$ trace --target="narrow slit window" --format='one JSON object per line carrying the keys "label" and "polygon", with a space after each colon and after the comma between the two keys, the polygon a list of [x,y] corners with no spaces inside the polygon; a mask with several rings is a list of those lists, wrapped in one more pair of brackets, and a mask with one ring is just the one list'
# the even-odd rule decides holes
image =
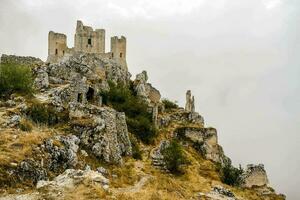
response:
{"label": "narrow slit window", "polygon": [[88,40],[88,45],[91,45],[92,43],[92,41],[90,37]]}
{"label": "narrow slit window", "polygon": [[55,49],[55,55],[59,54],[58,53],[58,49]]}
{"label": "narrow slit window", "polygon": [[124,54],[120,53],[120,58],[122,58],[122,55]]}

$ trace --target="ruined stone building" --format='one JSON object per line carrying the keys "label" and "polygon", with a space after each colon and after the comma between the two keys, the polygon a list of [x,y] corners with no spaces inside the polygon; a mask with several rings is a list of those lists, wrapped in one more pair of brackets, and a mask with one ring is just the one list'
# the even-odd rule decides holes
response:
{"label": "ruined stone building", "polygon": [[124,36],[118,37],[117,36],[111,37],[111,52],[105,52],[105,29],[97,29],[93,30],[93,28],[89,26],[85,26],[82,22],[78,20],[77,22],[76,31],[74,39],[74,47],[70,49],[67,45],[67,35],[60,33],[56,33],[50,30],[48,37],[48,54],[47,63],[55,63],[61,61],[64,57],[69,56],[75,53],[89,53],[98,55],[106,58],[113,59],[117,61],[122,65],[126,66],[126,39]]}

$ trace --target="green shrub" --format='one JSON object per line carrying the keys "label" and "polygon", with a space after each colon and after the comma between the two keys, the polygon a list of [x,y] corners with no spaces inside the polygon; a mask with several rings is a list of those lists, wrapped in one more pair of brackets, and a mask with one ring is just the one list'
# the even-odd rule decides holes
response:
{"label": "green shrub", "polygon": [[1,90],[0,96],[4,97],[16,92],[27,94],[31,94],[33,90],[33,81],[31,69],[28,67],[16,64],[1,64],[0,67],[0,92]]}
{"label": "green shrub", "polygon": [[140,150],[139,144],[137,140],[134,136],[130,134],[130,138],[132,149],[132,157],[137,160],[142,160],[142,152]]}
{"label": "green shrub", "polygon": [[167,99],[163,99],[162,102],[164,105],[166,110],[168,110],[178,108],[178,105],[174,102],[171,101]]}
{"label": "green shrub", "polygon": [[19,127],[22,131],[30,132],[33,128],[32,122],[30,120],[26,119],[22,119],[20,122]]}
{"label": "green shrub", "polygon": [[148,112],[148,107],[146,103],[136,96],[135,92],[129,88],[133,88],[129,86],[129,87],[119,84],[118,86],[112,83],[109,83],[110,87],[110,90],[106,92],[101,92],[100,95],[102,96],[103,104],[108,105],[121,112],[125,112],[126,116],[126,121],[128,126],[128,130],[132,133],[139,139],[148,144],[152,142],[156,135],[156,130],[154,125],[153,125],[151,113]]}
{"label": "green shrub", "polygon": [[166,164],[167,169],[172,173],[177,174],[177,173],[181,173],[183,172],[181,168],[182,165],[187,163],[187,160],[185,155],[184,154],[182,146],[175,140],[172,140],[169,146],[165,148],[162,152],[163,158],[164,156],[164,161]]}
{"label": "green shrub", "polygon": [[54,125],[59,123],[66,122],[68,119],[68,113],[64,111],[60,112],[58,112],[52,107],[46,104],[37,103],[33,103],[29,109],[28,115],[34,122],[44,124],[50,125]]}
{"label": "green shrub", "polygon": [[224,166],[221,166],[220,164],[217,166],[220,176],[222,182],[229,185],[234,186],[240,186],[242,183],[242,178],[243,170],[240,165],[239,168],[235,168],[235,167],[230,164],[232,163],[229,163]]}

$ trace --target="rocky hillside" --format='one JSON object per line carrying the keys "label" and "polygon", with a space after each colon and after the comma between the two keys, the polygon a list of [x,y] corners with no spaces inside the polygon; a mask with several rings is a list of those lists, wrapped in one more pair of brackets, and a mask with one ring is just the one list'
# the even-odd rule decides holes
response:
{"label": "rocky hillside", "polygon": [[284,195],[279,195],[271,188],[263,165],[248,165],[245,169],[234,167],[218,142],[217,129],[210,127],[206,127],[202,116],[195,111],[195,101],[190,90],[186,94],[186,105],[183,109],[171,101],[161,97],[160,92],[149,83],[147,72],[143,70],[133,81],[127,68],[115,61],[92,54],[83,54],[77,53],[57,63],[45,63],[38,58],[2,55],[0,70],[0,200],[75,199],[178,199],[262,200],[264,199],[275,200],[285,199]]}

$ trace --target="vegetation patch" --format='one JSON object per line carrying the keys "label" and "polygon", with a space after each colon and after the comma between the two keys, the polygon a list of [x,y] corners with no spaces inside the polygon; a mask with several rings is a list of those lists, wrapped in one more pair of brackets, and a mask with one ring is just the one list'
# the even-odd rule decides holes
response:
{"label": "vegetation patch", "polygon": [[33,90],[33,80],[32,73],[30,68],[26,66],[15,64],[0,64],[0,88],[1,94],[0,92],[1,97],[7,97],[11,94],[13,93],[32,94]]}
{"label": "vegetation patch", "polygon": [[166,164],[167,169],[172,173],[177,174],[183,173],[183,171],[181,167],[182,165],[187,164],[187,160],[182,147],[179,143],[179,142],[174,139],[174,140],[171,141],[169,146],[165,148],[162,152],[164,159],[164,161]]}
{"label": "vegetation patch", "polygon": [[128,127],[129,132],[133,133],[136,137],[142,141],[147,144],[152,143],[154,139],[157,134],[157,131],[152,121],[152,115],[148,111],[148,107],[146,103],[138,97],[136,95],[132,88],[121,84],[116,85],[112,83],[109,83],[110,87],[110,90],[105,92],[104,91],[100,93],[103,99],[103,103],[112,107],[120,112],[125,112],[126,116],[126,120]]}
{"label": "vegetation patch", "polygon": [[29,117],[36,123],[51,125],[55,125],[59,123],[62,123],[68,121],[69,117],[68,118],[68,113],[67,111],[63,111],[59,112],[55,110],[52,106],[45,104],[34,102],[29,109],[28,114]]}
{"label": "vegetation patch", "polygon": [[226,165],[222,166],[219,164],[217,165],[217,169],[219,172],[221,181],[226,184],[228,185],[235,186],[240,186],[242,183],[242,175],[244,171],[243,170],[240,165],[239,168],[235,168],[235,167],[230,164],[232,163],[227,163]]}
{"label": "vegetation patch", "polygon": [[166,110],[169,110],[178,108],[178,105],[174,102],[167,99],[163,99],[162,102],[164,105]]}

